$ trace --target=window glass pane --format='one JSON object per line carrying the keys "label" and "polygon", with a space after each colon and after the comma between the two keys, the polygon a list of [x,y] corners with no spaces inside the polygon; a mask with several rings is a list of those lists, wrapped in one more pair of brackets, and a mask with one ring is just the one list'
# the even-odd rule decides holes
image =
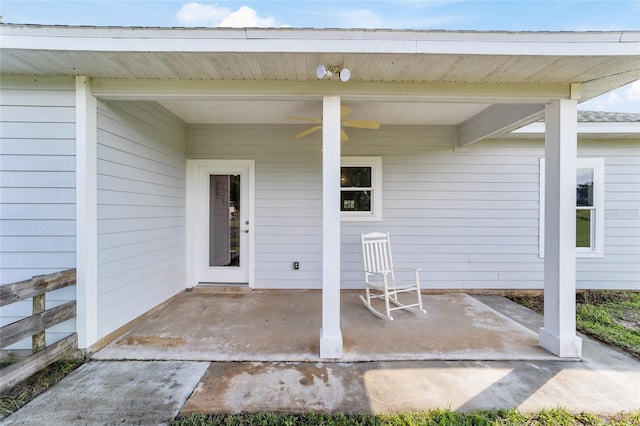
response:
{"label": "window glass pane", "polygon": [[341,191],[341,211],[371,211],[371,191]]}
{"label": "window glass pane", "polygon": [[576,247],[588,248],[591,247],[591,220],[592,210],[578,209],[580,210],[576,210]]}
{"label": "window glass pane", "polygon": [[240,233],[239,217],[240,209],[240,175],[210,175],[209,244],[209,266],[215,267],[220,266],[231,266],[236,267],[240,265],[240,241],[239,237]]}
{"label": "window glass pane", "polygon": [[367,188],[372,186],[371,181],[371,167],[341,167],[341,187],[367,187]]}
{"label": "window glass pane", "polygon": [[577,169],[576,206],[593,206],[593,179],[593,171],[592,167],[587,169]]}

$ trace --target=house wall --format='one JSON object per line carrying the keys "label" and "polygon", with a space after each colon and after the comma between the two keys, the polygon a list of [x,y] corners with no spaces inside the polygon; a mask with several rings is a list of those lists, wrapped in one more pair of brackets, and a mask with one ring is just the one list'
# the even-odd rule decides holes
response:
{"label": "house wall", "polygon": [[[577,257],[576,274],[576,285],[578,289],[623,289],[640,290],[640,184],[640,139],[592,139],[580,137],[578,143],[578,157],[583,158],[593,157],[604,159],[605,204],[604,209],[604,257]],[[535,139],[512,139],[490,140],[473,145],[472,152],[476,155],[493,155],[500,152],[516,152],[523,156],[533,156],[534,162],[544,156],[544,143],[542,137]],[[536,282],[532,288],[542,288],[543,268],[532,275]],[[535,185],[539,188],[539,179]]]}
{"label": "house wall", "polygon": [[186,127],[180,120],[153,102],[101,102],[98,106],[98,336],[101,338],[185,289],[186,283]]}
{"label": "house wall", "polygon": [[[35,275],[46,274],[75,267],[75,82],[73,78],[3,76],[0,84],[0,285],[28,279]],[[0,319],[2,326],[31,314],[32,304],[30,299],[0,308]],[[46,297],[46,307],[51,308],[75,298],[75,289],[71,287],[48,293]],[[76,329],[74,319],[51,328],[47,333],[47,342],[51,343]],[[11,348],[30,348],[30,341],[19,342]]]}
{"label": "house wall", "polygon": [[613,288],[640,290],[640,140],[599,140],[588,139],[579,142],[578,155],[582,157],[600,157],[605,159],[605,241],[604,257],[591,259],[585,258],[577,260],[577,276],[578,288],[588,289]]}
{"label": "house wall", "polygon": [[[454,128],[442,126],[385,126],[376,131],[349,129],[350,140],[342,145],[343,156],[381,156],[383,175],[383,219],[379,222],[342,222],[342,288],[363,288],[359,232],[390,231],[397,266],[423,267],[424,288],[437,289],[518,289],[543,288],[543,259],[539,258],[539,159],[544,153],[544,141],[530,139],[485,141],[453,152]],[[321,288],[322,231],[321,140],[318,134],[298,141],[291,136],[304,127],[259,125],[198,125],[189,127],[190,158],[256,159],[255,286],[259,288]],[[628,182],[637,182],[640,173],[632,164],[638,161],[638,142],[607,141],[606,149],[600,142],[580,142],[579,156],[606,156],[607,208],[605,257],[601,259],[579,259],[577,288],[639,288],[638,193]],[[293,261],[300,261],[300,270],[294,271],[291,266]]]}
{"label": "house wall", "polygon": [[[255,199],[255,220],[253,231],[255,242],[255,287],[260,288],[322,288],[322,186],[321,177],[322,169],[320,145],[318,141],[301,141],[292,139],[292,128],[287,126],[259,125],[190,125],[189,130],[189,145],[190,159],[256,159]],[[300,262],[301,268],[295,272],[291,264],[296,260]]]}

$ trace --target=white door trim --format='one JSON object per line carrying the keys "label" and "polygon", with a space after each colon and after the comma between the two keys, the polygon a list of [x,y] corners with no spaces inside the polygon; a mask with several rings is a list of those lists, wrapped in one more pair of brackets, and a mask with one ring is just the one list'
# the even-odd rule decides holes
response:
{"label": "white door trim", "polygon": [[248,269],[248,284],[250,288],[254,288],[254,264],[255,242],[254,234],[255,226],[255,160],[218,160],[188,159],[186,180],[187,190],[187,204],[186,208],[187,220],[187,288],[198,285],[197,272],[198,228],[197,230],[199,210],[198,204],[198,177],[200,168],[223,167],[229,168],[240,167],[248,169],[248,189],[249,205],[248,218],[249,222],[248,255],[247,265]]}

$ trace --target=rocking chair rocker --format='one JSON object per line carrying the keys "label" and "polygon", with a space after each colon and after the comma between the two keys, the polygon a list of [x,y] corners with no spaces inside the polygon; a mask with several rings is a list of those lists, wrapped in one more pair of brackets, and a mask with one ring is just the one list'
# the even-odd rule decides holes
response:
{"label": "rocking chair rocker", "polygon": [[[391,254],[389,233],[371,232],[373,233],[361,234],[361,239],[363,254],[366,289],[366,299],[361,294],[360,298],[364,305],[375,315],[383,319],[393,320],[391,311],[400,309],[415,310],[425,313],[422,302],[419,278],[419,269],[394,269]],[[399,293],[414,293],[415,303],[404,304],[397,298]],[[384,303],[384,314],[372,306],[372,300],[382,299]],[[403,281],[396,278],[398,271],[407,274],[413,272],[412,279]]]}

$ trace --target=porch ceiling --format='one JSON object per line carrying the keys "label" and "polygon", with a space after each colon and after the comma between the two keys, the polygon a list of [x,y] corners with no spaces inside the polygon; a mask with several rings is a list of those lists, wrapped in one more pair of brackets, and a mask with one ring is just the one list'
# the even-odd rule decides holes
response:
{"label": "porch ceiling", "polygon": [[14,49],[2,49],[3,72],[14,74],[73,75],[80,74],[95,78],[124,79],[215,80],[250,81],[316,81],[315,69],[319,64],[339,65],[350,70],[352,81],[406,83],[482,83],[491,84],[532,83],[536,84],[555,83],[588,82],[635,69],[638,78],[638,57],[621,57],[613,55],[589,56],[569,56],[553,55],[545,56],[488,54],[484,55],[451,53],[445,54],[321,52],[294,53],[284,52],[140,52],[32,50]]}
{"label": "porch ceiling", "polygon": [[[297,98],[295,89],[288,92],[286,99],[275,99],[275,92],[255,98],[210,96],[207,100],[193,96],[179,99],[156,98],[168,109],[188,123],[292,123],[285,118],[290,115],[319,116],[323,87],[333,94],[348,93],[343,99],[353,107],[352,119],[371,119],[387,124],[436,124],[459,125],[500,100],[485,93],[477,98],[464,100],[464,92],[454,101],[425,96],[411,98],[404,91],[407,85],[458,88],[462,86],[509,88],[514,104],[533,95],[537,86],[543,94],[550,87],[563,90],[561,97],[570,97],[570,84],[581,83],[581,102],[640,78],[640,32],[539,33],[365,30],[160,28],[75,27],[2,24],[1,29],[0,54],[3,74],[50,75],[85,75],[93,79],[132,80],[243,84],[306,85]],[[351,71],[351,82],[317,81],[315,70],[319,64],[343,66]],[[521,99],[515,97],[518,88],[527,86]],[[312,92],[304,92],[309,84],[316,84]],[[540,96],[539,103],[545,103],[545,96]]]}

